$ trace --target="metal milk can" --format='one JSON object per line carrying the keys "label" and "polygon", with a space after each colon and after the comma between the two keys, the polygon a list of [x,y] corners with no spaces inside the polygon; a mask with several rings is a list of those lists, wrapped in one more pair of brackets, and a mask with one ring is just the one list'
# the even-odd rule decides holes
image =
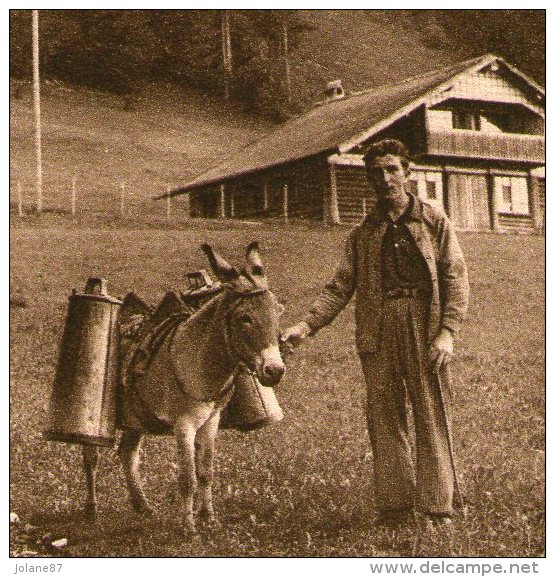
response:
{"label": "metal milk can", "polygon": [[43,436],[49,440],[91,445],[111,446],[115,443],[116,420],[116,398],[119,376],[119,335],[118,316],[122,301],[108,295],[105,279],[89,278],[83,294],[77,294],[75,288],[69,299],[68,310],[52,394],[50,404],[49,425]]}

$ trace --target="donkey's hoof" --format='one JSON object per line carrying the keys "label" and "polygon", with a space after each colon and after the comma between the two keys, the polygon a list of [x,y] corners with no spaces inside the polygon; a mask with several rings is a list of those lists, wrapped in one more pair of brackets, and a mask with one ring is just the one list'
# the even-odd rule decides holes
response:
{"label": "donkey's hoof", "polygon": [[86,519],[93,522],[96,521],[97,515],[97,508],[95,503],[86,503],[83,512]]}
{"label": "donkey's hoof", "polygon": [[194,523],[192,522],[187,521],[182,523],[181,528],[181,533],[183,538],[186,539],[193,539],[196,535],[197,537],[198,532]]}
{"label": "donkey's hoof", "polygon": [[211,512],[202,509],[199,513],[199,517],[202,521],[203,525],[209,528],[217,528],[221,526],[221,524],[218,518],[213,511]]}
{"label": "donkey's hoof", "polygon": [[150,505],[145,499],[140,499],[142,500],[136,499],[138,500],[132,500],[132,506],[135,512],[140,515],[146,517],[150,517],[154,516],[155,512],[153,508]]}
{"label": "donkey's hoof", "polygon": [[220,520],[216,516],[212,516],[207,518],[206,517],[205,523],[206,527],[213,530],[221,528],[222,524]]}

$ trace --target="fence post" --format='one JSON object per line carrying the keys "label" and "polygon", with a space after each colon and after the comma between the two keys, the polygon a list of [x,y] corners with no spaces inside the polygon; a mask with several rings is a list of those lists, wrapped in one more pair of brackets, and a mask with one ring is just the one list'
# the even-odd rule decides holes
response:
{"label": "fence post", "polygon": [[232,188],[230,195],[230,217],[233,218],[235,217],[235,210],[234,191]]}
{"label": "fence post", "polygon": [[171,197],[170,195],[171,187],[167,186],[166,206],[166,217],[169,222],[171,215]]}
{"label": "fence post", "polygon": [[120,186],[121,190],[120,209],[120,213],[122,217],[124,216],[125,212],[125,181],[123,181]]}
{"label": "fence post", "polygon": [[23,212],[22,191],[21,183],[18,179],[17,184],[18,205],[18,216],[21,217],[25,214]]}
{"label": "fence post", "polygon": [[366,199],[364,196],[362,199],[362,207],[363,217],[366,217],[367,211]]}
{"label": "fence post", "polygon": [[76,179],[75,175],[72,179],[71,194],[71,213],[72,217],[75,217],[76,211]]}
{"label": "fence post", "polygon": [[340,224],[341,220],[338,202],[337,173],[336,164],[328,160],[329,164],[329,204],[327,208],[328,212],[328,224]]}
{"label": "fence post", "polygon": [[225,185],[223,182],[220,186],[220,190],[219,209],[219,217],[221,218],[225,218]]}
{"label": "fence post", "polygon": [[263,207],[264,211],[267,211],[269,207],[268,188],[268,181],[264,181],[263,188]]}
{"label": "fence post", "polygon": [[288,185],[284,183],[283,190],[283,210],[284,222],[288,224]]}

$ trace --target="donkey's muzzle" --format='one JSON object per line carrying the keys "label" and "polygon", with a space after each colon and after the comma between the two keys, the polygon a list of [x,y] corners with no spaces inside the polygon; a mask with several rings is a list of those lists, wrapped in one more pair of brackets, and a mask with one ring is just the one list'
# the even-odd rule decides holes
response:
{"label": "donkey's muzzle", "polygon": [[278,384],[285,371],[285,366],[278,346],[274,345],[267,348],[262,351],[259,357],[260,361],[257,372],[260,383],[265,386],[274,386]]}

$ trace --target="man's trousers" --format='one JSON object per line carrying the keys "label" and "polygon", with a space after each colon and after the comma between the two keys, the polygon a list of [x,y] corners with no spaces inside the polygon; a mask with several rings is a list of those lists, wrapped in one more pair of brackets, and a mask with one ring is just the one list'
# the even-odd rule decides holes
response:
{"label": "man's trousers", "polygon": [[[381,338],[378,352],[360,355],[367,387],[367,414],[369,435],[373,454],[375,502],[377,510],[382,513],[414,508],[426,513],[452,515],[454,482],[447,426],[445,416],[449,418],[447,406],[442,407],[437,378],[432,372],[428,357],[427,330],[428,302],[422,298],[401,298],[384,300]],[[414,422],[416,454],[416,468],[413,464],[408,435],[407,400],[411,403]],[[442,371],[443,401],[448,404],[449,371]]]}

